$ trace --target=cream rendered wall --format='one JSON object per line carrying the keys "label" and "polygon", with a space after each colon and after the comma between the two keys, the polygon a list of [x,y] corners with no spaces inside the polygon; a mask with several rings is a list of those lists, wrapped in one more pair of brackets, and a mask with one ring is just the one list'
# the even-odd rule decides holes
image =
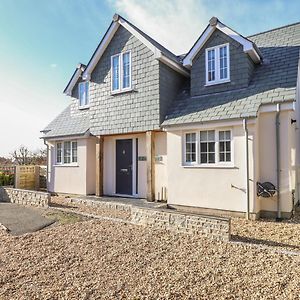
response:
{"label": "cream rendered wall", "polygon": [[[246,181],[245,138],[242,122],[241,121],[240,125],[231,127],[233,139],[234,159],[234,168],[202,167],[192,167],[182,166],[182,160],[183,154],[182,141],[183,131],[169,131],[167,135],[168,163],[168,170],[167,174],[168,186],[168,204],[199,207],[241,212],[246,211]],[[249,123],[249,135],[250,195],[250,212],[257,212],[255,190],[255,185],[256,179],[255,177],[253,155],[255,149],[253,145],[254,136],[256,131],[255,125]]]}
{"label": "cream rendered wall", "polygon": [[[138,156],[146,156],[146,150],[145,145],[146,141],[145,134],[134,134],[130,135],[104,136],[104,150],[103,173],[104,171],[103,185],[104,195],[114,195],[116,190],[116,177],[115,179],[116,171],[116,139],[134,139],[138,138]],[[141,198],[145,198],[147,191],[147,174],[146,161],[138,161],[138,192],[137,196]]]}
{"label": "cream rendered wall", "polygon": [[83,195],[95,193],[95,187],[93,189],[93,185],[95,186],[95,155],[93,156],[95,145],[94,139],[85,139],[81,138],[77,139],[78,155],[78,162],[75,166],[67,165],[56,165],[55,163],[56,159],[55,154],[55,141],[48,142],[49,148],[49,170],[48,177],[49,175],[48,189],[50,192],[63,193],[79,194]]}
{"label": "cream rendered wall", "polygon": [[[282,111],[280,114],[280,159],[281,163],[280,182],[281,210],[284,212],[290,212],[292,209],[292,191],[295,187],[296,157],[296,140],[295,125],[291,125],[292,112],[288,111]],[[276,166],[276,129],[275,124],[276,112],[272,112],[268,113],[259,113],[259,181],[262,182],[268,181],[272,183],[276,186],[277,179]],[[277,195],[271,198],[259,198],[260,204],[261,211],[277,211]]]}
{"label": "cream rendered wall", "polygon": [[[167,178],[167,133],[165,132],[156,132],[155,135],[155,158],[156,156],[155,165],[155,199],[158,200],[167,200],[168,192],[167,184],[168,186]],[[165,199],[162,199],[162,193],[163,194],[163,198]]]}

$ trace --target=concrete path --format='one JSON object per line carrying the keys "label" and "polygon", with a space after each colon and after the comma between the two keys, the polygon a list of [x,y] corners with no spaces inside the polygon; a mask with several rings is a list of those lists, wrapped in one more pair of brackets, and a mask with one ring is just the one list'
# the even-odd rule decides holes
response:
{"label": "concrete path", "polygon": [[4,225],[5,227],[9,229],[10,234],[15,235],[20,235],[26,233],[37,231],[54,223],[55,221],[47,218],[42,215],[43,211],[41,209],[37,209],[11,203],[6,203],[0,202],[0,224]]}

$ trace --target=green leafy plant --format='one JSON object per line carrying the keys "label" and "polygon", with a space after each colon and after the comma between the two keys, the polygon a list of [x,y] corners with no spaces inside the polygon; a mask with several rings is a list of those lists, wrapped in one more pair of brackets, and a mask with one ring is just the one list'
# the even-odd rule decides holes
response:
{"label": "green leafy plant", "polygon": [[13,185],[14,181],[14,175],[12,174],[6,174],[2,172],[0,172],[0,186],[6,186]]}

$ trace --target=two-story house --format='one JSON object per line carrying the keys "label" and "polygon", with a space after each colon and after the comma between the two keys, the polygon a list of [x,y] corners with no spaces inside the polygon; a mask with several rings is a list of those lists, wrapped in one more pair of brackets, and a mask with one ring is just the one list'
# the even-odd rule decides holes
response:
{"label": "two-story house", "polygon": [[239,214],[247,212],[252,217],[275,215],[280,218],[289,216],[298,200],[297,171],[298,166],[299,132],[299,69],[300,23],[290,25],[247,37],[242,36],[213,17],[190,51],[186,55],[176,56],[121,16],[115,15],[107,31],[87,65],[78,65],[64,92],[73,98],[71,104],[42,131],[48,147],[48,189],[52,192],[91,195],[108,195],[146,198],[150,201],[157,200],[166,200],[170,206],[217,214]]}

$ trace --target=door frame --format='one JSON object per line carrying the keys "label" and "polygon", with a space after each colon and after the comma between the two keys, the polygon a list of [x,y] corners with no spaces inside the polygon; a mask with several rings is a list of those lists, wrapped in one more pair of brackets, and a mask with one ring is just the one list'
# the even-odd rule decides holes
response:
{"label": "door frame", "polygon": [[[115,168],[114,175],[114,180],[115,184],[114,189],[114,195],[116,196],[131,197],[136,198],[138,197],[137,184],[137,154],[138,156],[137,149],[137,142],[138,138],[129,138],[123,137],[125,138],[116,138],[114,142],[114,160],[115,158],[114,165],[115,165],[114,170]],[[117,183],[116,176],[116,153],[117,141],[119,140],[132,140],[132,194],[120,194],[116,193],[116,181]]]}

